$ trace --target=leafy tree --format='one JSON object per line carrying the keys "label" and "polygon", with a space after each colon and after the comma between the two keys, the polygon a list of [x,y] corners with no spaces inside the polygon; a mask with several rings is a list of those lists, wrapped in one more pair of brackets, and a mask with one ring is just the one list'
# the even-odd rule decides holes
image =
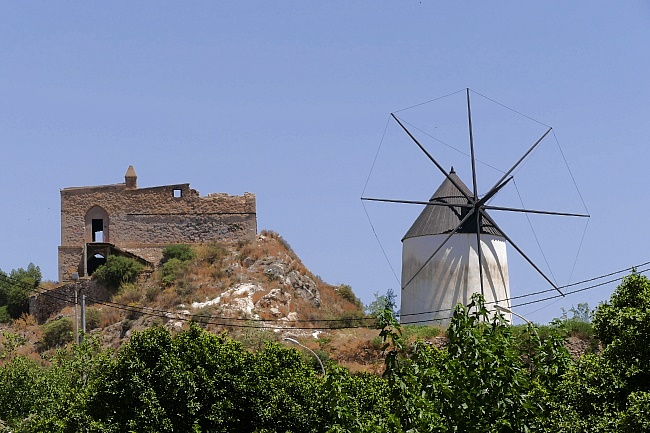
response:
{"label": "leafy tree", "polygon": [[0,269],[0,306],[5,306],[7,303],[7,295],[8,291],[11,286],[10,280],[8,275]]}
{"label": "leafy tree", "polygon": [[[382,312],[388,311],[393,317],[397,317],[396,308],[397,307],[396,300],[397,296],[392,289],[388,289],[386,293],[382,295],[375,293],[374,296],[375,299],[366,307],[366,311],[368,315],[377,319]],[[381,325],[377,321],[377,326],[381,329]]]}
{"label": "leafy tree", "polygon": [[112,255],[107,258],[106,263],[98,267],[96,271],[92,275],[95,280],[101,284],[109,288],[115,289],[119,288],[122,283],[134,283],[144,268],[142,264],[136,260],[131,258],[120,256]]}
{"label": "leafy tree", "polygon": [[650,398],[650,279],[633,271],[616,289],[609,301],[600,305],[594,315],[594,328],[603,346],[602,354],[589,354],[582,357],[565,377],[558,392],[553,396],[555,411],[548,426],[551,432],[571,427],[576,431],[613,432],[625,432],[648,431],[649,423],[648,413]]}
{"label": "leafy tree", "polygon": [[29,310],[29,296],[33,293],[40,283],[42,279],[40,268],[31,262],[26,269],[22,268],[12,270],[8,276],[5,272],[0,271],[0,305],[6,305],[6,311],[11,318],[15,319]]}
{"label": "leafy tree", "polygon": [[408,431],[479,431],[483,432],[528,431],[540,428],[545,416],[544,407],[537,402],[537,396],[550,393],[570,364],[569,355],[555,335],[542,343],[535,332],[530,333],[530,344],[523,349],[502,316],[491,317],[484,305],[483,296],[475,295],[468,306],[457,306],[447,332],[448,344],[444,351],[417,341],[409,353],[404,349],[398,325],[387,308],[378,318],[386,324],[381,333],[386,339],[390,350],[386,356],[386,376],[392,389],[393,408],[401,423],[401,428]]}

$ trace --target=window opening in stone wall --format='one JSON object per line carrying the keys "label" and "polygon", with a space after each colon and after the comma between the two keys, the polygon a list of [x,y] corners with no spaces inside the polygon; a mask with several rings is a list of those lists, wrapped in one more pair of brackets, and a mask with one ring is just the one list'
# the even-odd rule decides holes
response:
{"label": "window opening in stone wall", "polygon": [[105,257],[101,254],[97,253],[90,257],[87,262],[87,271],[89,276],[93,274],[96,269],[100,266],[106,263],[106,257]]}
{"label": "window opening in stone wall", "polygon": [[173,192],[173,196],[174,198],[178,198],[182,197],[182,190],[180,189],[174,189]]}
{"label": "window opening in stone wall", "polygon": [[103,219],[92,219],[92,242],[103,242],[104,240],[104,235],[103,230],[104,228]]}

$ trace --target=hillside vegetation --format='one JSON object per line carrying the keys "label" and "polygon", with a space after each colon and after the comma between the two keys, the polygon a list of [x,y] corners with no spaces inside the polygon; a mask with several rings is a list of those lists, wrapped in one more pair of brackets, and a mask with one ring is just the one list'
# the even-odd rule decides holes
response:
{"label": "hillside vegetation", "polygon": [[0,377],[0,425],[6,431],[55,432],[179,432],[453,432],[464,431],[487,432],[649,432],[650,389],[650,280],[633,273],[617,288],[609,303],[600,305],[594,314],[594,327],[604,346],[601,353],[586,354],[574,362],[564,347],[559,335],[552,333],[540,340],[540,333],[531,327],[519,335],[500,316],[490,317],[479,294],[468,307],[457,306],[446,334],[447,343],[442,349],[422,340],[409,343],[388,305],[375,316],[383,351],[384,374],[354,373],[332,361],[326,362],[326,374],[296,350],[271,341],[252,351],[225,334],[216,335],[195,324],[177,333],[162,325],[135,332],[118,351],[103,348],[93,339],[56,351],[44,365],[17,351],[23,342],[19,335],[5,333],[2,341]]}
{"label": "hillside vegetation", "polygon": [[[366,312],[348,285],[331,286],[309,272],[279,235],[265,231],[253,242],[202,245],[194,248],[179,244],[165,250],[162,266],[152,272],[116,257],[93,277],[113,289],[113,300],[88,307],[88,332],[81,344],[72,344],[74,310],[68,306],[40,326],[29,314],[7,319],[0,338],[0,431],[49,432],[164,432],[183,431],[206,432],[529,432],[650,432],[650,280],[634,271],[593,314],[585,303],[543,327],[508,325],[501,316],[490,316],[478,294],[467,307],[457,306],[449,328],[398,325],[393,294],[378,295]],[[0,274],[0,294],[31,292],[41,273],[36,266]],[[570,355],[565,346],[574,347],[578,336],[583,347]],[[298,340],[305,349],[288,342],[286,337]]]}

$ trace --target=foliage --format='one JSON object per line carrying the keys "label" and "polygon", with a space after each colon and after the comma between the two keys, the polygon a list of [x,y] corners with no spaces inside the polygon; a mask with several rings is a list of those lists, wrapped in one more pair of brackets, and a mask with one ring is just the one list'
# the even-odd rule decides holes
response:
{"label": "foliage", "polygon": [[11,316],[9,314],[7,310],[7,305],[4,305],[0,306],[0,323],[5,323],[10,321],[11,320]]}
{"label": "foliage", "polygon": [[42,326],[42,334],[40,344],[42,350],[47,350],[51,348],[62,346],[74,340],[73,331],[73,323],[71,319],[67,317],[62,317],[62,318],[49,322]]}
{"label": "foliage", "polygon": [[[381,295],[378,293],[374,293],[374,301],[369,304],[366,308],[367,314],[376,319],[377,319],[380,314],[385,311],[389,311],[395,318],[397,316],[396,309],[397,306],[396,301],[397,296],[392,289],[388,289],[385,295]],[[381,327],[377,322],[377,327]]]}
{"label": "foliage", "polygon": [[338,286],[336,290],[339,295],[344,299],[350,302],[357,307],[361,308],[364,306],[354,293],[350,285],[341,284],[343,285]]}
{"label": "foliage", "polygon": [[375,312],[385,358],[384,375],[353,374],[328,359],[326,376],[313,368],[314,357],[275,342],[262,342],[271,336],[262,329],[251,328],[256,334],[251,349],[225,335],[213,335],[193,323],[188,330],[173,334],[163,326],[135,332],[115,356],[100,350],[95,341],[60,348],[44,367],[15,351],[20,341],[12,337],[3,339],[3,364],[0,368],[0,418],[14,431],[53,432],[97,431],[102,432],[234,431],[243,432],[517,432],[533,431],[608,432],[648,431],[650,403],[650,281],[634,272],[619,286],[609,302],[599,306],[594,315],[594,327],[604,346],[602,354],[587,354],[574,363],[561,343],[561,328],[550,329],[543,339],[534,325],[518,328],[509,326],[502,317],[489,314],[480,295],[476,295],[467,307],[457,306],[447,333],[448,345],[441,350],[420,339],[411,344],[408,336],[427,335],[423,327],[401,329],[389,302]]}
{"label": "foliage", "polygon": [[164,286],[170,286],[175,283],[178,279],[184,275],[187,270],[187,266],[186,262],[184,262],[177,258],[172,258],[167,261],[163,265],[160,273],[161,283]]}
{"label": "foliage", "polygon": [[582,357],[564,378],[557,394],[552,396],[550,406],[554,411],[548,426],[549,431],[557,431],[572,425],[577,431],[618,432],[648,431],[648,417],[650,382],[650,280],[634,271],[616,288],[609,301],[600,305],[593,315],[594,329],[603,346],[601,355],[589,354]]}
{"label": "foliage", "polygon": [[162,262],[163,264],[167,262],[172,259],[176,259],[182,262],[193,260],[195,257],[195,253],[191,246],[186,244],[176,244],[165,247],[162,253]]}
{"label": "foliage", "polygon": [[114,289],[119,288],[121,284],[135,282],[137,278],[145,267],[137,260],[130,258],[116,255],[112,255],[107,258],[106,263],[98,267],[92,276],[99,283],[109,288]]}
{"label": "foliage", "polygon": [[9,277],[5,272],[0,269],[0,306],[6,306],[7,300],[7,294],[8,290],[11,286],[10,282]]}
{"label": "foliage", "polygon": [[435,326],[429,325],[406,325],[401,329],[403,329],[404,337],[407,340],[416,339],[414,340],[422,339],[420,340],[432,339],[440,335],[441,331],[441,328]]}
{"label": "foliage", "polygon": [[[600,342],[595,334],[591,318],[593,314],[587,303],[581,303],[576,307],[572,307],[569,310],[572,314],[571,318],[563,308],[561,317],[553,319],[549,324],[541,325],[537,328],[538,334],[541,339],[545,340],[553,336],[565,339],[571,337],[575,337],[590,343],[585,353],[594,353],[598,351]],[[526,335],[527,325],[514,325],[512,328],[516,336]]]}
{"label": "foliage", "polygon": [[[29,297],[39,285],[42,279],[40,268],[31,262],[26,269],[22,268],[15,269],[8,275],[0,270],[0,306],[6,306],[5,312],[13,319],[16,319],[29,310]],[[0,317],[0,321],[6,321],[6,317]]]}
{"label": "foliage", "polygon": [[86,330],[89,331],[95,329],[99,327],[102,320],[102,311],[97,308],[86,308]]}
{"label": "foliage", "polygon": [[15,333],[9,332],[3,332],[2,336],[0,339],[0,360],[13,359],[17,353],[16,349],[26,343],[26,339],[22,336]]}

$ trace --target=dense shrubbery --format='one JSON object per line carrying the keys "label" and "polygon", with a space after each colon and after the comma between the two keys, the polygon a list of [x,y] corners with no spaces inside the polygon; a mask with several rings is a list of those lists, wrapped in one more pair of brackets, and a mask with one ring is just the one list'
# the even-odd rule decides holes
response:
{"label": "dense shrubbery", "polygon": [[39,285],[42,279],[42,275],[39,267],[30,263],[26,269],[20,268],[12,270],[9,275],[0,270],[0,308],[3,308],[0,312],[0,321],[6,321],[10,319],[16,319],[29,310],[29,297]]}
{"label": "dense shrubbery", "polygon": [[634,272],[618,286],[608,303],[600,304],[594,315],[594,330],[603,345],[602,353],[584,355],[565,378],[558,393],[551,395],[552,419],[557,421],[547,431],[562,431],[571,427],[574,431],[615,432],[633,432],[650,431],[650,279]]}
{"label": "dense shrubbery", "polygon": [[597,308],[593,324],[604,345],[602,354],[589,354],[573,364],[557,332],[542,340],[530,327],[521,337],[502,318],[489,316],[479,295],[469,307],[457,307],[447,333],[448,345],[442,350],[420,341],[409,346],[390,308],[374,311],[386,353],[384,376],[353,374],[329,361],[324,378],[298,351],[271,342],[253,352],[224,335],[212,335],[195,325],[175,336],[161,326],[134,334],[115,356],[87,342],[58,352],[47,369],[22,356],[3,356],[7,363],[0,368],[0,418],[17,431],[52,432],[96,431],[101,432],[141,431],[248,432],[521,432],[526,431],[619,432],[648,431],[650,420],[650,282],[644,277],[633,273],[617,289],[610,302]]}
{"label": "dense shrubbery", "polygon": [[125,283],[134,283],[144,268],[142,264],[136,260],[131,258],[120,256],[112,255],[107,258],[106,263],[100,266],[93,274],[93,278],[99,283],[109,288],[116,289]]}
{"label": "dense shrubbery", "polygon": [[41,347],[42,350],[46,350],[52,348],[62,346],[69,342],[73,341],[73,323],[71,319],[67,317],[64,317],[45,324],[42,328]]}
{"label": "dense shrubbery", "polygon": [[160,272],[161,284],[164,286],[169,286],[176,282],[180,277],[184,275],[188,268],[187,263],[176,258],[171,258],[163,264]]}

